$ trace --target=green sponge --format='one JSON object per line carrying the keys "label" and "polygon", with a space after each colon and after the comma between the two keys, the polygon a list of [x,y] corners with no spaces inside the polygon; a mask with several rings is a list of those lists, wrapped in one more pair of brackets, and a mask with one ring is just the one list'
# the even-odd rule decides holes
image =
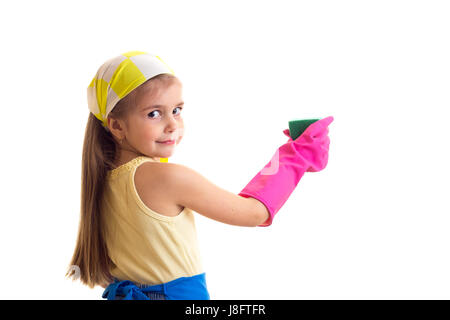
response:
{"label": "green sponge", "polygon": [[289,132],[292,139],[295,140],[305,131],[308,126],[317,121],[321,119],[304,119],[302,120],[295,120],[289,121]]}

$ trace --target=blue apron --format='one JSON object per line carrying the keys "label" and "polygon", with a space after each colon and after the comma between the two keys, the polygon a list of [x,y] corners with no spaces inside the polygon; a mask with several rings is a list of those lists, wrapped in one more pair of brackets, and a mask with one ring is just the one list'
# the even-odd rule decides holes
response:
{"label": "blue apron", "polygon": [[191,277],[181,277],[166,283],[155,285],[146,285],[136,284],[128,280],[121,281],[117,280],[109,285],[104,291],[101,298],[106,298],[109,300],[151,300],[155,299],[170,300],[209,300],[210,298],[206,285],[205,272]]}

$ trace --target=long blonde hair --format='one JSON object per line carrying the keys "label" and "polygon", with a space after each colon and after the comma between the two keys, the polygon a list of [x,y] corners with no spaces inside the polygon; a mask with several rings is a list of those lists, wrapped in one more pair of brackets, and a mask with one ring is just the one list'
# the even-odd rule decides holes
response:
{"label": "long blonde hair", "polygon": [[[105,186],[105,179],[108,171],[116,168],[115,161],[119,151],[119,145],[109,130],[105,129],[97,118],[93,114],[89,113],[83,145],[82,156],[81,185],[81,198],[80,219],[77,239],[73,256],[66,276],[75,280],[79,278],[82,283],[92,288],[96,285],[105,286],[113,280],[110,271],[114,265],[108,255],[107,247],[103,235],[103,218],[101,210],[101,203]],[[125,120],[136,105],[136,95],[145,87],[151,90],[160,89],[159,85],[152,85],[156,79],[158,84],[169,85],[175,77],[169,74],[161,74],[147,81],[131,92],[121,100],[117,104],[110,113],[109,117]]]}

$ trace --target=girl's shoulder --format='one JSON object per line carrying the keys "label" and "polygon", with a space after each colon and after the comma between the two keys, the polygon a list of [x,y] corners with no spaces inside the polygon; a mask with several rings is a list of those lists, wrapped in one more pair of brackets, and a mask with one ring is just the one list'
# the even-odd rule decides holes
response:
{"label": "girl's shoulder", "polygon": [[176,203],[176,199],[173,198],[168,190],[170,186],[167,176],[173,168],[180,165],[169,163],[164,163],[153,161],[146,161],[137,166],[134,176],[134,182],[137,194],[145,205],[153,211],[165,216],[173,217],[179,215],[184,209],[184,207]]}

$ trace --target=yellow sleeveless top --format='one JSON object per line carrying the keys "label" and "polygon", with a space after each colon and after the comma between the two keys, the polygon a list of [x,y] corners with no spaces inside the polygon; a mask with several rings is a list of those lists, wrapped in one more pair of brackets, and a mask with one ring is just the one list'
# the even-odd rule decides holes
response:
{"label": "yellow sleeveless top", "polygon": [[192,210],[186,207],[180,214],[174,217],[165,216],[154,211],[145,205],[137,193],[134,182],[134,177],[137,167],[144,162],[157,160],[144,156],[140,156],[108,172],[101,209],[104,217],[103,227],[108,253],[115,266],[111,271],[112,275],[120,280],[129,280],[142,284],[158,284],[168,282],[180,277],[187,277],[203,273],[199,252],[194,216]]}

